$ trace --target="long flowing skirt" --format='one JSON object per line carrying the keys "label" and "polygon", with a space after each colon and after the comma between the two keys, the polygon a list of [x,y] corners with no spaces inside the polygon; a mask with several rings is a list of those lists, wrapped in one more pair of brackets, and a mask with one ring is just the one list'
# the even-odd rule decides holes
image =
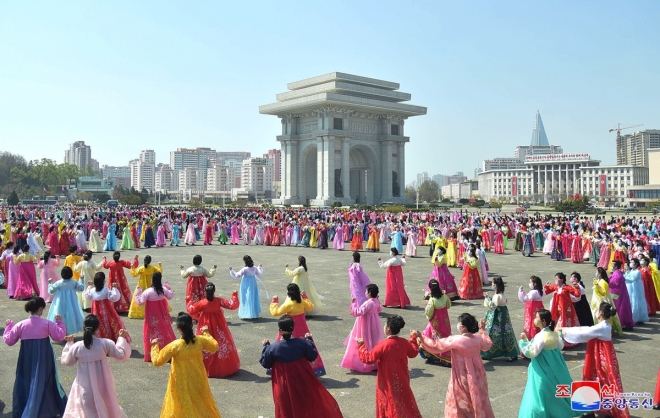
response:
{"label": "long flowing skirt", "polygon": [[393,307],[397,306],[403,308],[411,304],[410,300],[405,289],[403,273],[401,266],[391,266],[387,268],[385,292],[386,294],[384,306],[389,307]]}
{"label": "long flowing skirt", "polygon": [[[457,287],[455,282],[455,278],[449,271],[448,266],[444,264],[439,267],[435,266],[429,278],[429,283],[432,279],[436,279],[438,281],[439,285],[443,292],[449,299],[454,300],[459,299]],[[426,292],[431,292],[427,282]]]}
{"label": "long flowing skirt", "polygon": [[315,375],[308,362],[304,358],[299,360],[285,363],[275,362],[271,370],[272,374],[272,389],[276,418],[303,418],[314,417],[341,418],[342,414],[336,400],[327,390]]}
{"label": "long flowing skirt", "polygon": [[485,316],[486,330],[493,343],[492,347],[487,351],[481,351],[481,357],[485,359],[492,359],[500,357],[506,357],[510,358],[517,357],[519,354],[517,339],[512,326],[507,306],[498,306],[496,309],[487,311]]}
{"label": "long flowing skirt", "polygon": [[[603,302],[609,303],[611,306],[616,307],[609,290],[604,297],[599,296],[596,292],[593,292],[590,305],[591,312],[594,323],[598,323],[598,316],[600,304]],[[611,326],[613,335],[618,336],[622,336],[623,334],[622,326],[619,319],[618,313],[610,317],[607,321]]]}
{"label": "long flowing skirt", "polygon": [[576,312],[580,326],[594,326],[594,320],[592,316],[591,308],[589,304],[585,295],[582,295],[580,301],[574,303],[575,312]]}
{"label": "long flowing skirt", "polygon": [[[201,276],[189,276],[187,281],[186,290],[185,303],[186,309],[191,306],[198,302],[206,297],[205,287],[208,282],[207,277],[203,275]],[[193,319],[198,320],[199,316],[198,314],[191,315]]]}
{"label": "long flowing skirt", "polygon": [[484,299],[481,280],[479,274],[478,268],[472,268],[466,265],[461,278],[458,291],[460,297],[465,300]]}
{"label": "long flowing skirt", "polygon": [[55,323],[55,315],[61,315],[64,324],[68,335],[75,334],[82,332],[84,328],[83,326],[84,318],[82,310],[75,290],[71,289],[62,289],[57,291],[50,306],[47,319]]}
{"label": "long flowing skirt", "polygon": [[522,254],[524,256],[531,256],[534,252],[534,248],[532,240],[532,236],[529,234],[525,234],[524,237],[523,241]]}
{"label": "long flowing skirt", "polygon": [[497,254],[503,254],[504,252],[504,241],[502,236],[498,235],[495,239],[494,248],[494,252]]}
{"label": "long flowing skirt", "polygon": [[20,262],[18,268],[18,278],[14,292],[14,299],[19,300],[23,300],[30,299],[34,292],[38,297],[40,293],[36,278],[36,273],[34,265],[32,262]]}
{"label": "long flowing skirt", "polygon": [[254,319],[259,318],[261,312],[260,293],[255,276],[249,275],[244,275],[241,281],[239,291],[239,302],[238,317],[241,319]]}
{"label": "long flowing skirt", "polygon": [[565,257],[562,246],[562,244],[561,240],[557,239],[556,238],[554,247],[552,251],[551,258],[558,261],[563,260]]}
{"label": "long flowing skirt", "polygon": [[[97,333],[97,337],[102,338],[106,338],[111,340],[117,342],[119,335],[119,331],[126,328],[122,320],[115,310],[112,302],[108,299],[97,301],[92,301],[91,309],[93,314],[97,316],[99,320],[99,328]],[[131,336],[127,335],[124,337],[129,344],[132,342]]]}
{"label": "long flowing skirt", "polygon": [[223,314],[219,312],[213,313],[201,313],[197,329],[197,334],[200,335],[200,331],[203,326],[208,326],[208,332],[218,343],[218,351],[213,354],[203,351],[203,359],[208,377],[217,378],[223,378],[235,374],[240,368],[240,360],[233,338]]}
{"label": "long flowing skirt", "polygon": [[357,338],[362,338],[367,349],[371,350],[384,338],[378,314],[374,313],[368,313],[367,315],[356,317],[354,325],[350,333],[345,340],[346,351],[341,362],[341,367],[359,372],[366,373],[377,370],[377,364],[366,364],[360,361],[358,351]]}
{"label": "long flowing skirt", "polygon": [[115,284],[117,284],[117,289],[120,294],[120,299],[116,302],[114,304],[115,311],[118,313],[124,313],[129,311],[132,296],[127,280],[125,276],[121,277],[116,277],[112,274],[108,282],[109,286],[111,287]]}
{"label": "long flowing skirt", "polygon": [[[622,385],[620,370],[618,361],[612,341],[604,341],[597,339],[588,340],[583,371],[583,381],[596,381],[600,383],[601,389],[605,385],[614,385],[614,394],[624,393]],[[618,409],[616,406],[608,410],[602,409],[596,413],[611,415],[616,418],[623,418],[630,417],[629,409]]]}
{"label": "long flowing skirt", "polygon": [[[294,322],[294,330],[292,334],[293,338],[304,338],[305,334],[310,333],[309,329],[307,325],[306,319],[304,314],[300,314],[291,316]],[[317,358],[313,361],[309,363],[313,371],[316,376],[322,376],[326,374],[325,368],[319,351]],[[278,335],[276,341],[278,341],[282,339],[281,335],[278,331]],[[272,370],[268,369],[266,374],[270,375]],[[318,353],[318,346],[317,351]]]}
{"label": "long flowing skirt", "polygon": [[526,302],[525,305],[523,325],[523,330],[529,340],[531,340],[536,334],[540,332],[540,328],[536,327],[533,323],[536,315],[537,310],[544,309],[543,301],[537,300],[539,301],[534,301]]}
{"label": "long flowing skirt", "polygon": [[[423,335],[429,338],[436,338],[433,332],[437,332],[437,338],[448,338],[451,334],[451,326],[447,308],[442,308],[434,310],[434,315],[423,332]],[[447,366],[451,365],[451,351],[443,352],[439,354],[432,354],[420,347],[420,356],[423,358],[433,358],[438,360],[443,365]]]}
{"label": "long flowing skirt", "polygon": [[573,240],[571,250],[571,259],[572,263],[582,263],[584,260],[581,242],[582,241],[580,237],[574,237]]}
{"label": "long flowing skirt", "polygon": [[49,337],[39,339],[27,339],[21,340],[13,391],[12,417],[39,417],[54,416],[64,413],[67,401],[67,397],[59,381],[55,360],[55,356]]}
{"label": "long flowing skirt", "polygon": [[144,361],[151,362],[151,340],[158,339],[158,345],[160,349],[176,339],[172,326],[172,321],[168,309],[169,306],[166,299],[154,301],[147,301],[145,305],[145,313],[143,329]]}

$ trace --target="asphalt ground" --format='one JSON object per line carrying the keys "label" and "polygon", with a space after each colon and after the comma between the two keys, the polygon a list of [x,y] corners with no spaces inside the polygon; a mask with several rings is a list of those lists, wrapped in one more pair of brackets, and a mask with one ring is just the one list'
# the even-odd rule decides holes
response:
{"label": "asphalt ground", "polygon": [[[312,282],[324,298],[325,308],[321,316],[308,319],[308,323],[326,367],[327,375],[320,379],[337,400],[345,417],[367,417],[375,415],[375,374],[354,373],[339,366],[345,350],[343,343],[355,323],[348,310],[351,299],[348,288],[347,268],[351,258],[351,251],[322,250],[309,248],[217,245],[210,246],[150,248],[123,252],[124,259],[151,254],[154,263],[163,262],[165,280],[169,281],[175,295],[172,301],[173,315],[184,310],[185,280],[181,279],[179,265],[190,266],[194,254],[202,254],[206,268],[218,264],[216,276],[210,280],[216,284],[218,295],[227,296],[239,287],[239,281],[229,277],[228,268],[241,269],[243,255],[248,254],[266,270],[263,278],[271,297],[276,293],[283,298],[289,280],[284,273],[285,264],[296,265],[298,255],[306,256]],[[210,379],[211,389],[223,417],[274,417],[274,410],[270,380],[259,363],[262,339],[275,339],[277,332],[276,318],[269,317],[267,297],[262,292],[263,318],[255,320],[239,320],[235,311],[225,311],[241,360],[241,371],[228,379]],[[111,359],[119,401],[129,417],[158,417],[168,381],[169,365],[158,368],[143,361],[142,331],[143,321],[123,317],[133,340],[131,358],[122,364]],[[544,282],[551,281],[556,272],[580,272],[587,283],[596,271],[591,263],[573,264],[568,261],[557,262],[540,253],[528,258],[511,250],[502,255],[487,253],[491,276],[503,276],[516,336],[522,332],[523,303],[517,300],[517,287],[527,287],[529,275],[538,275]],[[658,352],[660,321],[660,315],[615,342],[625,392],[653,392],[658,369]],[[524,391],[528,361],[522,360],[512,363],[496,360],[484,361],[488,379],[491,402],[497,417],[515,417]],[[423,417],[442,417],[450,369],[428,364],[419,357],[409,361],[412,388]],[[412,306],[405,310],[384,308],[381,318],[394,314],[402,315],[406,322],[406,331],[412,328],[421,330],[428,324],[424,314],[424,289],[432,269],[427,247],[419,247],[420,257],[409,259],[403,273]],[[15,367],[20,347],[0,344],[0,398],[5,404],[0,416],[10,418]],[[388,257],[387,250],[376,254],[362,252],[362,263],[372,282],[378,284],[384,297],[385,270],[378,267],[377,256]],[[4,328],[4,319],[10,318],[17,322],[27,317],[22,303],[8,299],[3,289],[0,293],[0,325]],[[480,318],[486,313],[481,300],[455,302],[450,310],[453,331],[457,316],[466,311]],[[573,378],[580,381],[585,345],[563,353]],[[61,383],[68,394],[76,372],[76,367],[58,366]],[[658,411],[639,411],[631,411],[634,417],[659,417]],[[55,342],[54,347],[58,360],[64,344]],[[449,269],[459,283],[461,271],[455,268]],[[129,277],[130,288],[135,288],[136,279]],[[99,262],[102,254],[94,254],[94,260]]]}

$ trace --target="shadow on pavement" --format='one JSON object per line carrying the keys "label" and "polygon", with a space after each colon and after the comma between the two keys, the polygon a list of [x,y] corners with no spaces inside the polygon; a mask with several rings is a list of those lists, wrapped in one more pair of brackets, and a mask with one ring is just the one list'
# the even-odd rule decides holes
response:
{"label": "shadow on pavement", "polygon": [[222,380],[243,382],[266,383],[271,381],[271,378],[265,375],[266,369],[264,369],[264,375],[259,375],[240,368],[239,372],[227,378],[223,379],[217,379]]}

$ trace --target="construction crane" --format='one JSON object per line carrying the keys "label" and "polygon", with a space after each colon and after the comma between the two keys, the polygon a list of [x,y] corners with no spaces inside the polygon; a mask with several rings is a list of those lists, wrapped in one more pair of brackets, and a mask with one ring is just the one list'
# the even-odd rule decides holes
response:
{"label": "construction crane", "polygon": [[[617,165],[624,165],[628,164],[637,165],[638,152],[639,152],[637,144],[633,144],[632,149],[631,155],[627,155],[627,150],[620,132],[624,130],[642,126],[644,125],[640,124],[622,127],[619,122],[616,127],[608,131],[617,133],[616,142],[616,153]],[[633,161],[629,161],[631,157]]]}
{"label": "construction crane", "polygon": [[614,128],[609,130],[610,134],[612,132],[617,132],[617,139],[619,139],[621,135],[620,134],[621,131],[624,130],[637,127],[643,126],[643,124],[631,125],[632,126],[623,127],[619,126],[622,124],[618,123],[617,125],[618,126]]}

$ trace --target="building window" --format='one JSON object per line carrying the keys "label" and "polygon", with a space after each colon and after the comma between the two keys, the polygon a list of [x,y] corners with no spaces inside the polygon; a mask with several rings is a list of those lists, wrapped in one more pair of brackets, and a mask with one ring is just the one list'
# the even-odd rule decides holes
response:
{"label": "building window", "polygon": [[341,118],[334,118],[334,124],[333,128],[336,130],[343,130],[343,119]]}
{"label": "building window", "polygon": [[399,125],[392,124],[391,127],[391,135],[399,135]]}

